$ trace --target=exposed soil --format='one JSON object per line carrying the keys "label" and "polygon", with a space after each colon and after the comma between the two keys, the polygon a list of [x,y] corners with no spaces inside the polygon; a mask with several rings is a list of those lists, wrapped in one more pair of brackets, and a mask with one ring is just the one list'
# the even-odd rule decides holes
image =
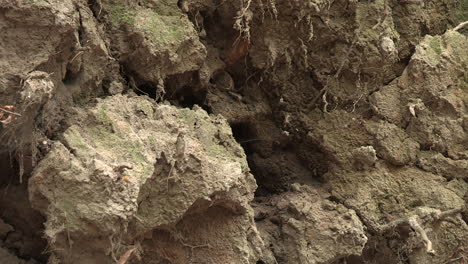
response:
{"label": "exposed soil", "polygon": [[411,264],[468,262],[468,41],[468,26],[453,29],[468,18],[467,0],[310,0],[306,1],[244,0],[0,0],[0,263],[73,263],[77,264],[134,263],[174,264],[195,263],[254,263],[258,264],[347,263]]}

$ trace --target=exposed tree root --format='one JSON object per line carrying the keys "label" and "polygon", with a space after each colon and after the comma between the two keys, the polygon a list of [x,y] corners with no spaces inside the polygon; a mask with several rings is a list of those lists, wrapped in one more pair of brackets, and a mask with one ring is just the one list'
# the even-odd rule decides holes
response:
{"label": "exposed tree root", "polygon": [[431,224],[438,221],[442,221],[449,217],[452,217],[460,213],[463,209],[453,209],[445,211],[441,211],[436,209],[428,208],[419,208],[419,214],[415,214],[410,216],[397,219],[387,224],[379,226],[376,230],[380,233],[384,233],[388,231],[404,225],[409,225],[416,233],[420,235],[421,239],[426,247],[426,251],[428,254],[435,255],[436,253],[432,245],[432,241],[428,237],[426,232],[423,227],[423,226]]}
{"label": "exposed tree root", "polygon": [[462,28],[466,25],[468,24],[468,21],[464,21],[466,22],[463,22],[456,26],[453,30],[456,31],[460,30]]}

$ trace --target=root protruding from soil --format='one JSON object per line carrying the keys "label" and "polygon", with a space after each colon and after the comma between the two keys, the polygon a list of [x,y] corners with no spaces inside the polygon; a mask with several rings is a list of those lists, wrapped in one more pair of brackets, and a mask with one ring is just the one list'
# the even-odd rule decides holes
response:
{"label": "root protruding from soil", "polygon": [[427,233],[424,229],[424,226],[431,225],[435,222],[447,220],[447,218],[452,217],[462,212],[462,209],[453,209],[445,211],[441,211],[436,209],[426,208],[419,208],[419,214],[415,214],[410,216],[397,219],[387,224],[379,226],[376,230],[382,234],[401,226],[407,225],[411,227],[413,231],[417,233],[424,244],[426,248],[426,253],[432,255],[436,255],[436,252],[433,247],[433,243],[428,237]]}

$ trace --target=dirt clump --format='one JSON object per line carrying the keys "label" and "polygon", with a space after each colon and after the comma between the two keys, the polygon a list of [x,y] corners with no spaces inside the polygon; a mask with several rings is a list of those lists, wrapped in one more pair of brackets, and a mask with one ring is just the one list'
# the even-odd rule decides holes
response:
{"label": "dirt clump", "polygon": [[324,198],[315,189],[305,185],[295,184],[292,191],[268,198],[268,200],[260,197],[258,203],[253,203],[256,214],[255,218],[263,239],[270,249],[265,256],[265,262],[274,262],[275,258],[278,263],[328,263],[350,255],[361,255],[367,240],[363,225],[354,211]]}
{"label": "dirt clump", "polygon": [[[98,102],[95,107],[83,111],[79,124],[73,124],[64,132],[62,141],[54,144],[51,150],[34,171],[29,183],[30,196],[33,207],[47,216],[45,234],[54,258],[62,262],[74,258],[90,262],[110,263],[122,256],[127,248],[138,247],[144,263],[158,263],[164,260],[173,262],[182,258],[186,263],[210,254],[215,262],[252,262],[260,253],[258,233],[253,222],[253,211],[249,204],[257,185],[249,172],[243,151],[235,142],[225,121],[219,117],[210,117],[200,108],[179,110],[172,106],[158,105],[142,97],[115,96]],[[226,235],[221,237],[197,234],[196,229],[201,228],[195,221],[203,219],[204,225],[211,225]],[[228,251],[219,251],[221,247],[233,247]],[[88,253],[89,244],[95,245],[94,250]],[[167,252],[167,247],[174,247],[174,252]]]}

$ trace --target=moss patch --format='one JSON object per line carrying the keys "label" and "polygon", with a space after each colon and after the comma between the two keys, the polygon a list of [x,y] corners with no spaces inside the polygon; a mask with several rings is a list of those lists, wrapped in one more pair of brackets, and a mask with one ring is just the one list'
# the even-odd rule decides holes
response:
{"label": "moss patch", "polygon": [[145,149],[141,143],[119,137],[119,136],[109,131],[106,126],[96,126],[91,128],[89,133],[93,138],[93,140],[98,148],[106,149],[113,153],[119,153],[119,156],[125,159],[128,159],[137,164],[144,165],[149,163],[143,154]]}
{"label": "moss patch", "polygon": [[416,47],[416,52],[413,56],[413,60],[417,58],[433,66],[440,64],[441,60],[441,55],[443,51],[442,43],[441,42],[441,38],[437,36],[435,37],[427,35],[420,45]]}
{"label": "moss patch", "polygon": [[[93,148],[106,151],[110,153],[119,153],[119,158],[130,162],[134,165],[136,165],[136,175],[141,176],[147,176],[151,174],[152,166],[143,153],[145,153],[145,148],[141,142],[135,141],[128,138],[123,138],[109,130],[108,125],[96,125],[91,127],[87,127],[85,131],[80,131],[80,128],[73,126],[68,129],[64,135],[66,140],[70,147],[76,150],[80,156],[90,156],[99,155],[99,153],[94,153]],[[91,148],[87,146],[92,146]]]}
{"label": "moss patch", "polygon": [[69,145],[74,148],[78,151],[82,151],[82,153],[86,153],[86,151],[89,151],[88,145],[85,142],[78,130],[76,126],[72,126],[64,133],[64,137]]}
{"label": "moss patch", "polygon": [[191,28],[185,19],[179,15],[161,15],[156,10],[146,9],[139,12],[138,13],[137,25],[150,35],[154,42],[163,45],[177,44],[183,41],[189,36],[191,32]]}
{"label": "moss patch", "polygon": [[[450,50],[450,54],[459,59],[459,61],[465,64],[468,63],[468,54],[466,51],[467,40],[468,40],[466,36],[457,32],[451,31],[443,35],[443,39],[446,44],[447,48]],[[461,67],[461,69],[466,69],[462,67]]]}
{"label": "moss patch", "polygon": [[96,119],[103,125],[107,127],[108,129],[112,130],[112,126],[113,122],[107,113],[108,111],[107,106],[105,105],[101,105],[95,114]]}
{"label": "moss patch", "polygon": [[440,43],[439,39],[435,38],[433,38],[429,41],[429,45],[433,51],[434,50],[437,53],[435,54],[441,55],[442,53],[441,43]]}
{"label": "moss patch", "polygon": [[112,25],[117,27],[124,24],[131,25],[135,23],[135,19],[137,12],[133,9],[127,6],[123,5],[112,5],[110,8],[110,14]]}

